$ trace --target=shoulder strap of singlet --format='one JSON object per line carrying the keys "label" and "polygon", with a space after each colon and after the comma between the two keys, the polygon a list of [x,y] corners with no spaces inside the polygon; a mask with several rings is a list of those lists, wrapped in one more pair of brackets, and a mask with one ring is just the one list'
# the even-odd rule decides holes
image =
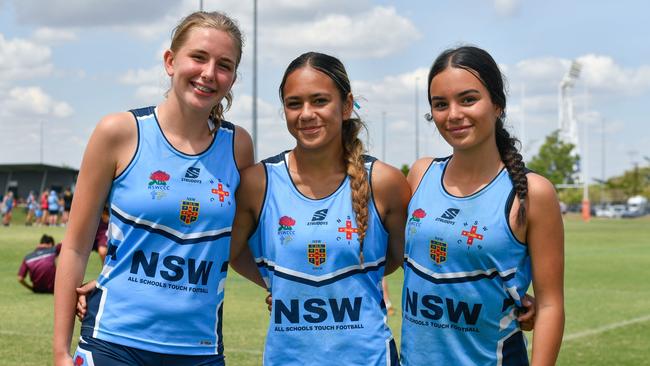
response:
{"label": "shoulder strap of singlet", "polygon": [[136,118],[145,116],[150,115],[154,113],[155,107],[153,106],[148,106],[150,107],[146,107],[134,109],[130,110],[130,111]]}
{"label": "shoulder strap of singlet", "polygon": [[288,151],[284,151],[274,156],[262,160],[262,163],[267,164],[275,164],[283,161],[284,160],[284,156],[287,152]]}
{"label": "shoulder strap of singlet", "polygon": [[235,129],[235,125],[232,123],[228,121],[224,120],[222,120],[219,127],[221,128],[225,128],[233,131],[234,133]]}
{"label": "shoulder strap of singlet", "polygon": [[[514,185],[514,183],[508,197],[505,205],[504,212],[504,216],[508,227],[512,232],[512,228],[510,226],[509,215],[516,196],[516,189]],[[524,167],[524,174],[532,173],[536,173],[534,171],[529,169],[526,167]],[[522,243],[517,240],[520,244],[526,245],[528,244],[524,242]],[[514,236],[514,231],[513,233],[513,238]]]}

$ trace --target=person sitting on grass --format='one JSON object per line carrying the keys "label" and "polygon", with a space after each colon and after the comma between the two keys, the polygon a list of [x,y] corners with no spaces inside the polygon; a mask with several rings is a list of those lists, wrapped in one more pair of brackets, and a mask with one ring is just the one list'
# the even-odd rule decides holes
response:
{"label": "person sitting on grass", "polygon": [[[25,256],[18,273],[18,282],[35,293],[53,293],[56,269],[55,261],[59,254],[61,249],[61,244],[54,245],[54,237],[44,234],[41,238],[39,244],[34,251]],[[31,284],[24,280],[29,273]]]}

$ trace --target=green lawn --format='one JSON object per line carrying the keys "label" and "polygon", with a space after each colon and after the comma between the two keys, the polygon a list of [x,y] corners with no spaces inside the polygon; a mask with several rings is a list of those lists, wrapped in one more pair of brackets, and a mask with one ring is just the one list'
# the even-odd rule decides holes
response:
{"label": "green lawn", "polygon": [[[569,217],[566,222],[566,321],[565,336],[558,365],[650,365],[650,284],[650,217],[625,220],[612,220],[596,219],[584,224],[575,217]],[[17,283],[16,274],[23,256],[32,249],[43,233],[52,234],[58,242],[63,236],[64,228],[27,227],[19,225],[24,217],[18,212],[11,227],[0,227],[0,348],[1,365],[50,365],[53,303],[52,295],[33,295]],[[224,335],[227,359],[231,366],[260,365],[268,314],[264,300],[265,294],[231,271],[228,280],[225,307]],[[392,302],[399,308],[402,276],[400,272],[389,277]],[[98,256],[93,252],[88,268],[87,278],[92,278],[101,270]],[[400,331],[400,316],[390,317],[390,325],[398,341]]]}

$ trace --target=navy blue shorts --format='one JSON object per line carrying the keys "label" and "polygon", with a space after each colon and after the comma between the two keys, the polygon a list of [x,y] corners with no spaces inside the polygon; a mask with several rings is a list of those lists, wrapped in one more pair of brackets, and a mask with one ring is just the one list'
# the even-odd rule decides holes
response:
{"label": "navy blue shorts", "polygon": [[175,366],[225,366],[224,355],[182,355],[166,354],[147,351],[125,346],[105,341],[90,337],[82,337],[72,358],[74,366]]}

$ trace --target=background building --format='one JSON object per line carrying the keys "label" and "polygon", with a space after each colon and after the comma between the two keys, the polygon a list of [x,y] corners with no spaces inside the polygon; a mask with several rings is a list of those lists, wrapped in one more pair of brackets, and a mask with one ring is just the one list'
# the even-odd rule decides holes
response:
{"label": "background building", "polygon": [[60,193],[68,186],[74,189],[79,170],[76,169],[43,164],[2,164],[0,167],[0,194],[4,195],[9,190],[13,191],[15,197],[25,199],[31,190],[37,194],[46,189],[53,189]]}

